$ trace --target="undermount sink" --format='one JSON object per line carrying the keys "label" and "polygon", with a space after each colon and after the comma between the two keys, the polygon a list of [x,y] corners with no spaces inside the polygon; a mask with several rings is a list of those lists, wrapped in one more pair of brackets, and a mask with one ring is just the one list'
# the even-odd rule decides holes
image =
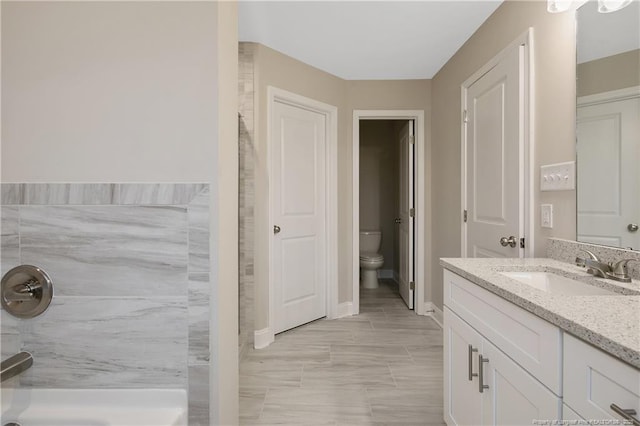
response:
{"label": "undermount sink", "polygon": [[548,272],[540,272],[521,271],[517,272],[501,272],[501,274],[522,283],[542,291],[554,294],[574,296],[609,295],[619,295],[619,293],[577,281],[563,276]]}

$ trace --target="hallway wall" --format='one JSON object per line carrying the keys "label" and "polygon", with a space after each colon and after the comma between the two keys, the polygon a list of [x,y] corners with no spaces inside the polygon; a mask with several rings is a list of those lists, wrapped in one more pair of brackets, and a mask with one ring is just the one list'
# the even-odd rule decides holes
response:
{"label": "hallway wall", "polygon": [[[256,44],[254,57],[255,113],[256,124],[254,145],[255,153],[255,269],[255,330],[261,330],[268,326],[268,285],[269,267],[266,255],[269,242],[268,215],[268,185],[266,145],[267,119],[267,86],[273,86],[338,107],[338,231],[340,236],[338,251],[338,302],[343,303],[352,301],[353,286],[352,279],[353,272],[352,245],[353,226],[352,213],[352,130],[353,109],[386,109],[425,110],[426,129],[429,125],[430,84],[428,80],[374,81],[347,81],[310,66],[265,46]],[[427,129],[425,155],[429,160],[429,133]],[[427,228],[424,233],[429,234],[430,222],[427,215]],[[427,162],[426,167],[428,176],[429,166]],[[430,176],[426,185],[428,189]],[[430,255],[426,261],[430,262]]]}
{"label": "hallway wall", "polygon": [[[430,301],[431,290],[430,272],[433,267],[439,268],[438,262],[432,262],[432,215],[431,211],[432,177],[431,128],[432,80],[377,80],[347,81],[348,91],[348,108],[350,112],[354,110],[424,110],[425,129],[423,153],[423,159],[425,171],[425,180],[422,184],[425,203],[425,227],[423,234],[425,245],[425,255],[423,259],[425,271],[425,303]],[[344,278],[345,282],[341,281],[340,292],[345,291],[350,297],[352,284],[351,277],[352,254],[350,250],[346,255],[345,262],[341,264],[340,276]],[[340,194],[340,212],[350,219],[352,196],[351,185],[345,185]],[[339,163],[351,173],[352,167],[352,151],[344,152],[345,157],[339,159]],[[352,135],[353,129],[352,117],[348,117],[348,134]],[[347,144],[351,147],[351,135]],[[348,230],[352,231],[352,223]]]}
{"label": "hallway wall", "polygon": [[[268,306],[269,302],[268,284],[269,270],[269,262],[268,255],[269,239],[272,234],[269,229],[269,206],[267,150],[267,87],[273,86],[338,107],[338,155],[341,159],[345,150],[347,113],[345,82],[337,77],[303,63],[260,44],[255,44],[254,54],[255,116],[254,162],[255,190],[255,251],[254,259],[255,293],[255,330],[261,330],[269,326]],[[346,245],[344,238],[340,238],[338,258],[341,266],[345,258],[345,253],[351,250],[351,244]],[[352,291],[344,292],[344,277],[339,275],[340,301],[350,300]],[[339,159],[338,183],[350,182],[350,176],[344,173]],[[339,233],[344,236],[345,216],[339,214],[338,221]],[[339,192],[339,207],[341,201]],[[341,188],[347,185],[341,184]]]}
{"label": "hallway wall", "polygon": [[[546,237],[575,239],[575,191],[539,192],[539,165],[575,160],[575,15],[571,12],[552,14],[546,11],[546,2],[506,0],[444,66],[432,79],[433,95],[432,131],[433,149],[433,197],[439,201],[433,205],[434,233],[431,281],[433,285],[430,298],[442,309],[442,270],[438,263],[439,257],[459,257],[461,252],[461,185],[460,181],[461,135],[460,110],[461,84],[476,71],[529,28],[533,28],[533,89],[532,131],[535,145],[533,178],[534,186],[534,201],[531,212],[535,225],[534,255],[540,257],[545,255]],[[554,229],[541,229],[539,219],[539,206],[542,202],[554,204]]]}

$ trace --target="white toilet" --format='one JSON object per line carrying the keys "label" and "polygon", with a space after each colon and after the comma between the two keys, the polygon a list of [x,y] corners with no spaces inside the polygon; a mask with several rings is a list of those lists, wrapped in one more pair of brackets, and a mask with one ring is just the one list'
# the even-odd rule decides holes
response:
{"label": "white toilet", "polygon": [[367,289],[374,289],[379,287],[377,274],[377,270],[382,267],[384,263],[384,256],[378,252],[380,248],[381,240],[381,231],[361,231],[359,238],[360,262],[360,277],[363,287]]}

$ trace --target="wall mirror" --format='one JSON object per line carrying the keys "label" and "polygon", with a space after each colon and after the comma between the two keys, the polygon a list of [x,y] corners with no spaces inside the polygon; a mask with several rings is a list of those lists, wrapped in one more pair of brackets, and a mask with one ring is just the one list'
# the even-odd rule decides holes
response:
{"label": "wall mirror", "polygon": [[601,13],[595,0],[590,0],[577,10],[577,83],[576,87],[577,101],[577,241],[640,250],[640,147],[640,1],[634,0],[627,6],[612,13]]}

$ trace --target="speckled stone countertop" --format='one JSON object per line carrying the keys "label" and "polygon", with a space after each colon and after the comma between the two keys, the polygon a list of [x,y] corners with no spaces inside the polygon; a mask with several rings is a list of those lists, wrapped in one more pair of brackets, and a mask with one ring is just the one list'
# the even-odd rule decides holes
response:
{"label": "speckled stone countertop", "polygon": [[[507,300],[633,366],[640,369],[640,281],[634,280],[630,283],[622,283],[596,278],[586,273],[586,269],[570,264],[546,258],[532,259],[442,258],[439,263],[445,268],[463,277],[485,289]],[[531,271],[550,272],[614,291],[619,295],[573,296],[552,294],[521,283],[499,272]]]}

